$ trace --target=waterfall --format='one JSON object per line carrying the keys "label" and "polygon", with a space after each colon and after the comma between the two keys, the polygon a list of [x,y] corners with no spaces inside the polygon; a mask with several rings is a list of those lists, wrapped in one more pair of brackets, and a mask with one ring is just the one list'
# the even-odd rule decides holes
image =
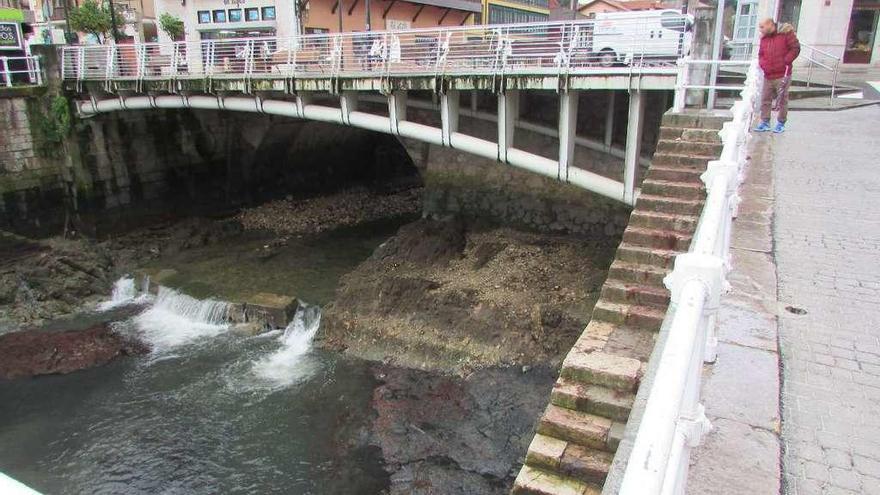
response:
{"label": "waterfall", "polygon": [[229,330],[228,317],[229,303],[212,299],[200,300],[160,285],[153,305],[145,311],[134,318],[134,323],[144,339],[150,344],[155,352],[160,352],[204,338],[219,335]]}
{"label": "waterfall", "polygon": [[98,311],[106,311],[124,305],[139,302],[139,293],[133,278],[127,276],[123,276],[116,281],[113,287],[110,300],[99,303],[97,307]]}
{"label": "waterfall", "polygon": [[286,387],[309,376],[316,366],[314,361],[307,359],[308,354],[312,347],[312,341],[320,325],[321,313],[320,307],[301,303],[293,319],[280,337],[281,348],[256,362],[253,371],[260,378],[268,382],[275,387]]}

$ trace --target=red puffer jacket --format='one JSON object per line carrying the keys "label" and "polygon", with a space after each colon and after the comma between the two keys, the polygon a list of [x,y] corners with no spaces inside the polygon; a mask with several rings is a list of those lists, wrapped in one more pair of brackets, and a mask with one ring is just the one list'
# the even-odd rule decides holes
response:
{"label": "red puffer jacket", "polygon": [[797,58],[800,52],[800,45],[792,26],[786,23],[779,26],[776,33],[761,38],[759,52],[759,63],[766,79],[778,79],[790,75],[793,61]]}

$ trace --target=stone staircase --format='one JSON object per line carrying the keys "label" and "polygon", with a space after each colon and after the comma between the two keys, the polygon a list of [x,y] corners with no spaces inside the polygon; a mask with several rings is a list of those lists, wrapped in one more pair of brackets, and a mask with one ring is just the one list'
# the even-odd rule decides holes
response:
{"label": "stone staircase", "polygon": [[591,495],[600,493],[629,416],[639,384],[671,298],[663,285],[663,278],[671,269],[675,255],[688,250],[706,196],[700,177],[708,162],[720,156],[721,142],[717,133],[726,117],[667,113],[661,124],[660,138],[652,163],[641,185],[641,193],[588,325],[563,362],[561,373],[552,391],[549,404],[538,422],[537,430],[513,489],[514,494],[564,494]]}

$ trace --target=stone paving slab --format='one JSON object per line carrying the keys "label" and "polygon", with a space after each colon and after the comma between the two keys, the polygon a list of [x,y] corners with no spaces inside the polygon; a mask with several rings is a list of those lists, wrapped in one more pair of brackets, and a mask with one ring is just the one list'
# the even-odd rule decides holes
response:
{"label": "stone paving slab", "polygon": [[772,141],[776,192],[775,251],[778,267],[780,305],[794,311],[780,311],[780,344],[783,367],[782,409],[784,454],[783,461],[785,493],[797,495],[880,493],[880,312],[880,154],[880,107],[874,106],[838,112],[797,112],[784,135],[761,137]]}
{"label": "stone paving slab", "polygon": [[701,446],[693,450],[687,490],[691,494],[778,494],[780,489],[779,392],[779,367],[777,326],[776,271],[772,256],[772,226],[773,204],[769,193],[772,189],[772,165],[767,158],[768,148],[759,142],[752,149],[753,159],[747,171],[746,180],[740,190],[742,201],[731,239],[731,262],[733,270],[728,277],[732,290],[724,296],[718,317],[718,356],[715,364],[704,366],[702,400],[713,427]]}

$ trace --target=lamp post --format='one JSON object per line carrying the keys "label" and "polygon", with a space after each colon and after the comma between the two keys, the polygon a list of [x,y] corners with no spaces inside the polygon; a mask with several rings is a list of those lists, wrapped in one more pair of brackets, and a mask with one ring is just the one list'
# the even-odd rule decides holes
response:
{"label": "lamp post", "polygon": [[367,31],[371,31],[371,1],[369,0],[365,0],[365,7],[366,11],[365,16],[365,30]]}
{"label": "lamp post", "polygon": [[111,30],[113,38],[114,43],[118,43],[119,37],[117,26],[117,22],[115,8],[113,0],[108,0],[110,12],[111,20]]}

